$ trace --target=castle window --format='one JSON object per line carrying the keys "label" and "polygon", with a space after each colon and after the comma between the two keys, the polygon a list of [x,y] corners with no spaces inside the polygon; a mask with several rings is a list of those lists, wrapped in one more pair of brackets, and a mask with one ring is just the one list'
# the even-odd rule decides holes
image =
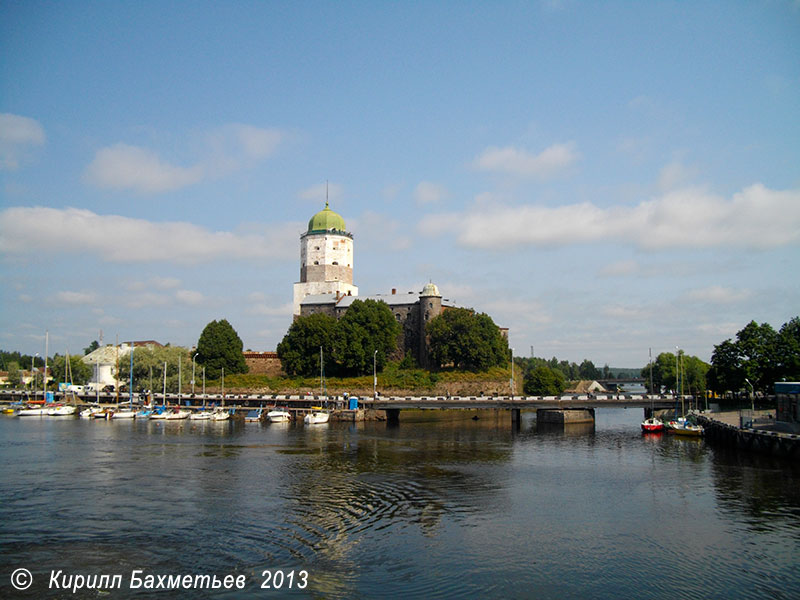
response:
{"label": "castle window", "polygon": [[319,261],[314,261],[314,265],[319,265]]}
{"label": "castle window", "polygon": [[332,264],[333,265],[338,265],[338,262],[337,261],[333,261]]}

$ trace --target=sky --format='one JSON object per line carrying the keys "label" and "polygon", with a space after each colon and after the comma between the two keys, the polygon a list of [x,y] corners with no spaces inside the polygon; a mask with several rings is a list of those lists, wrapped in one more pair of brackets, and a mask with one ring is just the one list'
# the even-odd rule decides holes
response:
{"label": "sky", "polygon": [[292,284],[300,279],[300,235],[327,197],[354,236],[354,281],[361,295],[416,291],[432,280],[446,299],[488,314],[508,331],[514,353],[621,367],[643,367],[651,354],[680,349],[709,361],[714,347],[753,320],[778,328],[800,312],[800,1],[715,2],[581,2],[572,0],[516,2],[53,2],[1,0],[0,8],[0,348],[30,353],[59,352],[79,353],[102,333],[104,343],[137,339],[192,347],[209,321],[227,318],[250,350],[273,351],[291,324]]}

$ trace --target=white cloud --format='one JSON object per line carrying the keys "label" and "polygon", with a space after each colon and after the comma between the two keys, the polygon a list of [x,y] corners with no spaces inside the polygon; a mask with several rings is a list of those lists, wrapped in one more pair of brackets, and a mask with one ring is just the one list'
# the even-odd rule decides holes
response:
{"label": "white cloud", "polygon": [[70,291],[58,291],[53,298],[57,303],[75,305],[83,305],[93,303],[95,300],[95,295],[91,293]]}
{"label": "white cloud", "polygon": [[[187,222],[154,222],[115,215],[99,215],[88,210],[72,208],[60,209],[40,207],[11,207],[0,212],[0,253],[22,255],[34,252],[81,253],[95,254],[101,261],[118,263],[167,262],[190,264],[205,263],[217,260],[296,260],[297,228],[289,225],[273,225],[265,232],[257,232],[250,228],[248,232],[215,231]],[[163,280],[159,288],[172,287],[172,280]],[[31,238],[41,242],[34,248],[30,243]]]}
{"label": "white cloud", "polygon": [[414,198],[418,205],[437,203],[447,197],[448,193],[445,187],[435,183],[426,181],[421,181],[416,187],[414,191]]}
{"label": "white cloud", "polygon": [[476,204],[464,214],[440,214],[424,217],[419,224],[420,232],[429,235],[453,234],[463,246],[479,248],[498,248],[517,245],[556,246],[600,242],[629,243],[644,249],[735,247],[764,249],[800,243],[800,190],[771,190],[760,184],[754,184],[726,199],[695,188],[674,191],[633,206],[622,205],[602,208],[588,202],[554,207],[528,205],[518,206],[496,205],[490,209]]}
{"label": "white cloud", "polygon": [[152,292],[141,292],[143,293],[127,294],[122,297],[121,302],[127,307],[136,309],[151,306],[163,306],[170,303],[170,298],[163,294],[159,294]]}
{"label": "white cloud", "polygon": [[190,305],[196,305],[200,304],[204,301],[204,297],[202,293],[197,291],[189,290],[177,290],[175,294],[176,300],[182,303]]}
{"label": "white cloud", "polygon": [[727,288],[717,285],[704,288],[693,290],[687,294],[690,299],[713,304],[730,304],[739,302],[745,300],[751,296],[751,291],[747,289],[739,289]]}
{"label": "white cloud", "polygon": [[489,147],[473,161],[473,165],[476,169],[532,177],[539,179],[544,179],[552,177],[561,173],[578,160],[580,156],[573,143],[553,144],[538,154],[532,154],[525,150],[513,147]]}
{"label": "white cloud", "polygon": [[174,166],[162,161],[153,151],[120,143],[100,150],[87,168],[84,177],[87,182],[98,187],[114,189],[130,189],[144,193],[155,193],[169,191],[195,184],[202,180],[204,176],[203,170],[200,166],[188,167]]}
{"label": "white cloud", "polygon": [[22,158],[31,146],[42,146],[45,142],[45,133],[41,125],[36,120],[26,117],[2,112],[0,116],[0,170],[15,170],[19,168]]}
{"label": "white cloud", "polygon": [[304,189],[298,192],[297,197],[303,200],[308,200],[321,203],[327,199],[332,201],[341,198],[343,189],[340,185],[327,182],[321,184],[317,184]]}
{"label": "white cloud", "polygon": [[653,315],[651,311],[641,306],[627,306],[618,304],[605,306],[601,309],[601,313],[607,317],[625,320],[638,320],[650,318]]}
{"label": "white cloud", "polygon": [[273,155],[285,137],[283,133],[275,129],[264,129],[242,124],[228,124],[203,134],[200,152],[202,158],[194,164],[187,166],[178,166],[165,161],[153,150],[123,143],[119,143],[100,149],[84,173],[84,180],[89,184],[108,189],[128,189],[147,194],[166,192],[186,187],[214,177],[220,177],[237,170],[250,167]]}

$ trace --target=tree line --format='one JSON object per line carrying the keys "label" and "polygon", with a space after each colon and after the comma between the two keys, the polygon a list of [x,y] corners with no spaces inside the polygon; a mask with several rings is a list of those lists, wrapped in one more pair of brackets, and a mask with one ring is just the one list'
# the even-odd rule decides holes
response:
{"label": "tree line", "polygon": [[[310,376],[322,373],[339,376],[357,376],[383,370],[388,362],[402,354],[400,347],[402,328],[385,302],[369,299],[354,301],[340,319],[324,314],[313,314],[296,318],[276,350],[284,371],[291,376]],[[493,366],[508,364],[508,346],[499,329],[489,316],[469,309],[453,308],[431,319],[426,328],[430,362],[435,370],[450,367],[471,371],[484,371]],[[407,353],[401,364],[411,367],[414,361],[413,353]]]}

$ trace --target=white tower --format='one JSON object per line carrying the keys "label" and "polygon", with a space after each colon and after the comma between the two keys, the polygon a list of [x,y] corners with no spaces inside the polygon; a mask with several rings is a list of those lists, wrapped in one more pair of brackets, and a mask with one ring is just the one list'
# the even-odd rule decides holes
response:
{"label": "white tower", "polygon": [[358,295],[358,288],[353,285],[353,235],[345,230],[345,224],[342,217],[330,209],[326,201],[325,208],[310,219],[307,232],[301,235],[301,258],[300,281],[294,284],[294,316],[300,316],[300,305],[305,297],[311,295],[330,294],[335,296]]}

